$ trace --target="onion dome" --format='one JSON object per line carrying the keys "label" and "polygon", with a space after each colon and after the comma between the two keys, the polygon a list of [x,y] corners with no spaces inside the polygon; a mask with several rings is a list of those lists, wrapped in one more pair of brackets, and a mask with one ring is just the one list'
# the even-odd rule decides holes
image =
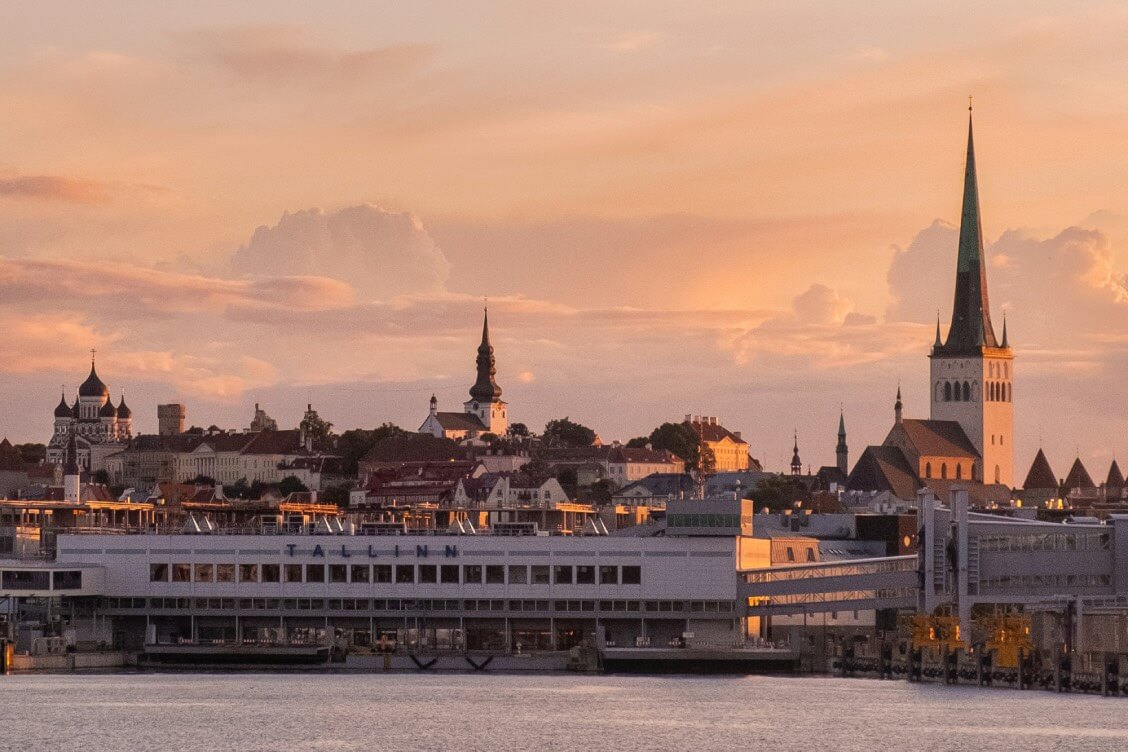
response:
{"label": "onion dome", "polygon": [[81,414],[80,409],[80,403],[77,397],[71,409],[72,411],[72,417],[75,419],[79,419]]}
{"label": "onion dome", "polygon": [[98,377],[92,360],[90,373],[87,379],[83,382],[79,388],[79,395],[82,397],[104,397],[109,400],[110,394],[109,389]]}
{"label": "onion dome", "polygon": [[54,411],[54,418],[69,418],[73,417],[72,409],[67,403],[64,395],[61,396],[60,402]]}
{"label": "onion dome", "polygon": [[99,417],[106,418],[116,418],[117,414],[117,410],[111,399],[108,399],[102,406],[99,411]]}
{"label": "onion dome", "polygon": [[126,404],[123,392],[117,409],[117,416],[119,420],[130,420],[132,415],[131,410]]}

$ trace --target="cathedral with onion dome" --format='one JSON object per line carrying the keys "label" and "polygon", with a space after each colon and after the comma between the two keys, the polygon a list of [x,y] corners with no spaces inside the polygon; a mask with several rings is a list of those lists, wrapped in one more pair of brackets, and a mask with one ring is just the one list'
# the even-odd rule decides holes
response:
{"label": "cathedral with onion dome", "polygon": [[74,436],[77,455],[75,459],[82,470],[92,472],[104,468],[104,457],[122,449],[132,434],[132,414],[122,394],[119,404],[114,404],[108,387],[97,375],[92,351],[90,374],[79,387],[73,404],[68,404],[65,393],[61,395],[60,401],[54,411],[53,433],[47,447],[47,463],[62,464],[66,459],[68,442]]}

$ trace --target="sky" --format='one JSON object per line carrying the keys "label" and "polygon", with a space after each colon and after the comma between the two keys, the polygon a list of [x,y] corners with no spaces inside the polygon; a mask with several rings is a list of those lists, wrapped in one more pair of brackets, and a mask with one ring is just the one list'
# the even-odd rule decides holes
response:
{"label": "sky", "polygon": [[796,430],[804,462],[832,465],[839,409],[844,411],[853,458],[885,437],[899,383],[908,416],[927,417],[928,354],[939,314],[946,328],[951,312],[969,94],[974,96],[977,159],[994,320],[1006,315],[1015,357],[1016,481],[1042,445],[1059,477],[1078,453],[1101,479],[1112,457],[1128,455],[1128,7],[1117,3],[570,2],[70,3],[48,1],[0,8],[0,372],[4,417],[0,432],[14,441],[46,441],[61,388],[72,396],[96,347],[99,373],[116,395],[124,388],[138,431],[154,431],[158,402],[183,401],[191,424],[245,427],[257,402],[283,425],[296,425],[308,401],[340,430],[389,422],[417,428],[433,392],[443,409],[458,409],[473,379],[483,300],[488,298],[499,379],[513,419],[535,428],[564,415],[623,441],[690,413],[712,415],[744,435],[769,470],[786,466]]}

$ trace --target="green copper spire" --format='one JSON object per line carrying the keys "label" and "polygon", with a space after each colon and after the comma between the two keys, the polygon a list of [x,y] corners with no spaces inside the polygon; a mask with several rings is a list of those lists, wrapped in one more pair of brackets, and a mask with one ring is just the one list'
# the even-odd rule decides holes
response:
{"label": "green copper spire", "polygon": [[951,326],[943,349],[953,352],[975,351],[983,347],[999,347],[990,318],[984,252],[973,139],[972,121],[969,113],[969,123],[963,201],[959,239],[955,296]]}

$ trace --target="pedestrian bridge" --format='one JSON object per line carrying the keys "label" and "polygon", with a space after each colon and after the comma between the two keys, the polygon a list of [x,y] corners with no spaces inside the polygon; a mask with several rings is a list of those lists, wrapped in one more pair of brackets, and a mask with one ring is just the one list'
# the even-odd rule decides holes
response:
{"label": "pedestrian bridge", "polygon": [[908,555],[825,563],[800,564],[751,570],[740,573],[739,596],[746,601],[748,616],[762,616],[822,613],[836,611],[912,608],[917,606],[919,587],[918,556]]}

